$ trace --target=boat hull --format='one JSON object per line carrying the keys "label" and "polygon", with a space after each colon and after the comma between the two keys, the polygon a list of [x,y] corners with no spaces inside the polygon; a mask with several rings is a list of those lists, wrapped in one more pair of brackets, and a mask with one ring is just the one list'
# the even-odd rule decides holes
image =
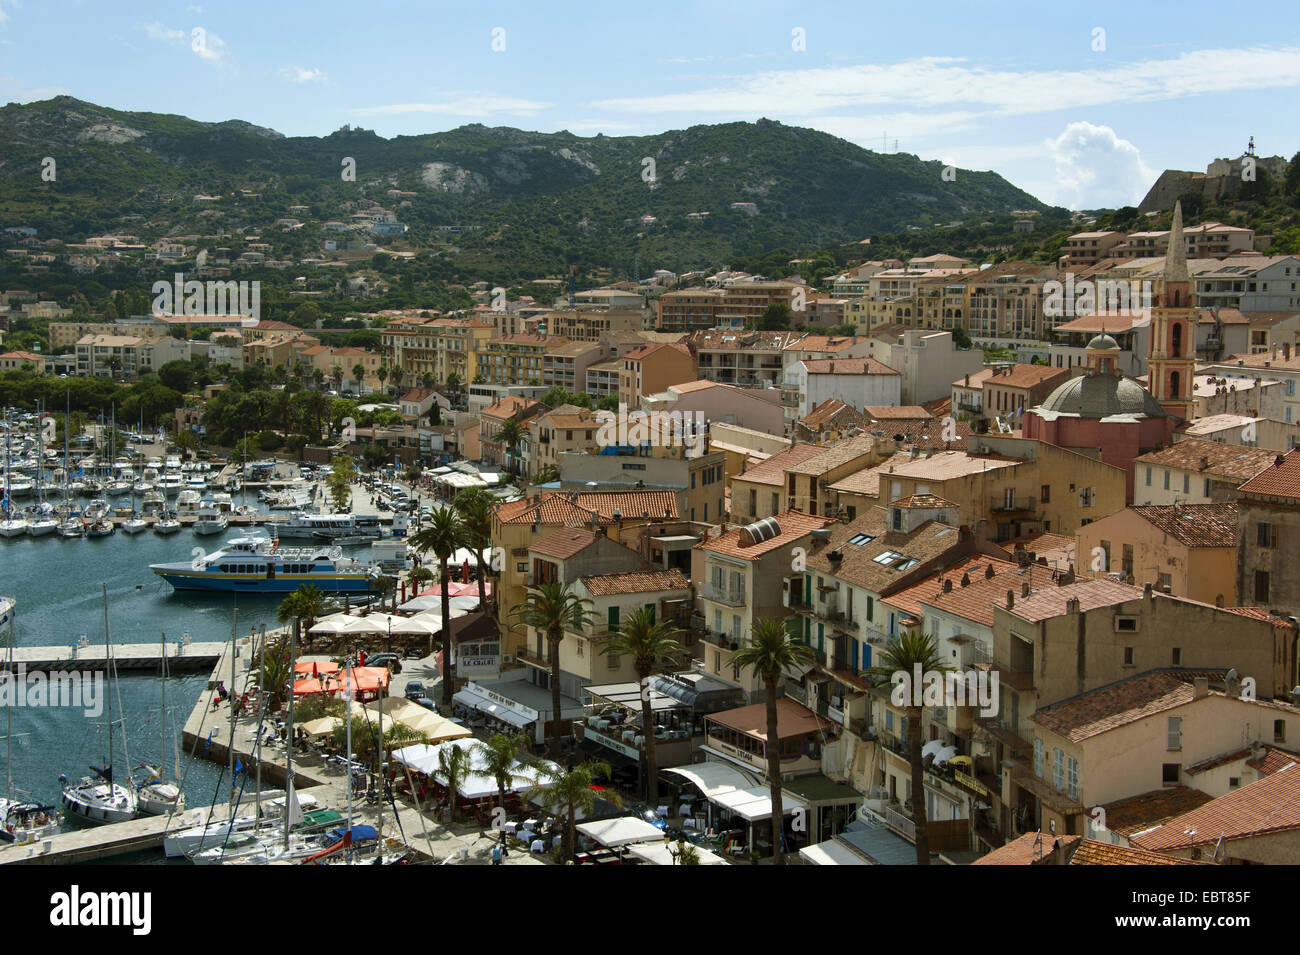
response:
{"label": "boat hull", "polygon": [[241,593],[292,593],[308,582],[324,592],[333,593],[364,594],[374,590],[374,580],[366,575],[327,576],[323,575],[286,575],[273,578],[259,577],[238,577],[195,572],[185,573],[173,571],[155,570],[157,574],[179,591],[199,591]]}

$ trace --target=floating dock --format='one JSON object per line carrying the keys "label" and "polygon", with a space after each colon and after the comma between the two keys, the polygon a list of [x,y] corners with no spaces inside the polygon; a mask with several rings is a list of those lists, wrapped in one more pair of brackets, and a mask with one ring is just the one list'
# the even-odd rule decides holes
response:
{"label": "floating dock", "polygon": [[[90,671],[106,669],[107,655],[105,645],[83,645],[68,644],[61,646],[14,647],[12,669],[30,672],[55,670],[70,671]],[[174,642],[168,644],[166,650],[167,668],[170,673],[190,672],[209,670],[221,656],[226,644],[221,642],[190,643],[183,646]],[[159,642],[147,644],[114,645],[113,662],[118,672],[144,671],[160,672],[163,649]],[[11,669],[7,650],[0,658],[0,673]]]}

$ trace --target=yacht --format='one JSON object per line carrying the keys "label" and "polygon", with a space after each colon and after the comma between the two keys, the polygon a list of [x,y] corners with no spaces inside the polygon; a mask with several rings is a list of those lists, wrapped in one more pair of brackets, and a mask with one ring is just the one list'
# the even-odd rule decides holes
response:
{"label": "yacht", "polygon": [[150,778],[137,786],[137,798],[140,813],[146,815],[167,815],[182,811],[185,807],[185,797],[176,784],[167,782],[162,779],[159,770],[154,767],[146,766]]}
{"label": "yacht", "polygon": [[104,489],[107,495],[113,497],[120,497],[133,493],[133,486],[131,482],[126,480],[115,480],[107,483]]}
{"label": "yacht", "polygon": [[24,498],[32,495],[34,488],[33,481],[19,477],[11,477],[7,490],[8,496],[12,499]]}
{"label": "yacht", "polygon": [[15,514],[0,521],[0,536],[9,538],[27,535],[28,530],[28,524],[27,520]]}
{"label": "yacht", "polygon": [[159,490],[168,495],[178,492],[185,487],[185,480],[179,472],[171,471],[167,471],[160,478],[156,485]]}
{"label": "yacht", "polygon": [[381,526],[377,516],[360,516],[346,513],[326,514],[313,514],[298,512],[278,527],[278,535],[284,539],[329,539],[335,537],[350,537],[359,533],[373,532],[378,534]]}
{"label": "yacht", "polygon": [[177,532],[181,530],[181,524],[174,516],[164,513],[154,522],[153,529],[157,534],[166,536]]}
{"label": "yacht", "polygon": [[145,493],[141,508],[141,516],[148,517],[152,516],[157,517],[164,516],[166,508],[166,500],[161,491],[156,489]]}
{"label": "yacht", "polygon": [[59,527],[59,521],[49,513],[39,513],[30,518],[27,524],[27,532],[30,537],[42,537],[55,534]]}
{"label": "yacht", "polygon": [[[263,804],[267,815],[262,818],[251,816],[241,816],[231,821],[214,822],[189,828],[170,831],[164,836],[164,850],[166,857],[171,858],[190,855],[199,851],[236,841],[246,844],[254,836],[271,828],[283,834],[283,799],[278,807],[274,801]],[[310,811],[316,804],[315,798],[308,793],[298,793],[297,797],[299,808],[306,813],[306,820],[311,820],[314,814]]]}
{"label": "yacht", "polygon": [[61,822],[61,815],[55,807],[29,801],[19,801],[0,798],[0,818],[4,824],[0,831],[0,840],[21,845],[35,843],[58,833]]}
{"label": "yacht", "polygon": [[100,518],[90,523],[86,530],[86,537],[107,537],[112,535],[115,531],[115,525],[106,518]]}
{"label": "yacht", "polygon": [[57,530],[60,537],[67,538],[77,538],[84,537],[85,533],[85,528],[83,522],[77,518],[70,517],[57,524]]}
{"label": "yacht", "polygon": [[121,525],[121,530],[130,535],[134,535],[148,529],[149,524],[134,513]]}
{"label": "yacht", "polygon": [[190,476],[186,483],[186,487],[201,493],[207,488],[207,483],[205,477],[199,473],[195,473]]}
{"label": "yacht", "polygon": [[73,784],[68,781],[66,776],[60,776],[60,781],[63,785],[62,801],[66,812],[84,821],[95,823],[111,823],[128,821],[138,816],[138,801],[135,791],[127,786],[113,782],[111,768],[102,769],[93,766],[96,776],[84,777],[79,783]]}
{"label": "yacht", "polygon": [[210,535],[222,533],[228,528],[229,522],[226,515],[212,505],[205,505],[199,509],[196,521],[192,527],[197,535]]}
{"label": "yacht", "polygon": [[306,583],[315,584],[321,591],[333,593],[367,593],[377,585],[378,568],[341,555],[340,549],[321,546],[298,549],[280,549],[278,542],[264,537],[246,537],[232,540],[215,553],[189,561],[151,565],[151,569],[178,590],[269,593],[293,592]]}
{"label": "yacht", "polygon": [[176,516],[181,517],[194,517],[199,514],[201,507],[201,495],[199,491],[187,487],[178,494],[176,505]]}

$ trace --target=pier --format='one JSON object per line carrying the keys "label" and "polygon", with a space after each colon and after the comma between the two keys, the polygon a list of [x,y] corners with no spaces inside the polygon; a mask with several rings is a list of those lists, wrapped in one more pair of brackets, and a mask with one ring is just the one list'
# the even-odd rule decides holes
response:
{"label": "pier", "polygon": [[[22,669],[27,672],[56,670],[69,671],[106,670],[107,654],[105,645],[86,645],[66,644],[61,646],[34,646],[13,648],[11,668],[8,650],[0,658],[0,672]],[[219,642],[190,643],[184,645],[170,641],[166,647],[167,670],[171,673],[202,671],[210,669],[221,656],[226,644]],[[113,662],[117,672],[160,672],[163,650],[160,642],[145,644],[114,645]]]}

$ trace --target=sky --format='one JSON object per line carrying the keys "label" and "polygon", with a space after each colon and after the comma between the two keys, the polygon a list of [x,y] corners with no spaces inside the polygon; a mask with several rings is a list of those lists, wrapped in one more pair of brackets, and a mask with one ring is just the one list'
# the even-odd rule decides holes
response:
{"label": "sky", "polygon": [[995,171],[1043,201],[1078,209],[1137,204],[1163,168],[1202,170],[1215,157],[1239,157],[1253,135],[1258,155],[1292,157],[1300,148],[1300,10],[1294,2],[1232,4],[1152,0],[1128,4],[873,2],[695,2],[606,0],[602,3],[480,1],[473,3],[331,0],[186,3],[182,0],[0,0],[0,102],[29,102],[63,94],[117,109],[174,113],[205,121],[240,119],[290,135],[325,135],[348,123],[388,136],[444,131],[468,123],[590,135],[640,134],[762,117],[821,130],[870,149],[911,153],[964,168]]}

